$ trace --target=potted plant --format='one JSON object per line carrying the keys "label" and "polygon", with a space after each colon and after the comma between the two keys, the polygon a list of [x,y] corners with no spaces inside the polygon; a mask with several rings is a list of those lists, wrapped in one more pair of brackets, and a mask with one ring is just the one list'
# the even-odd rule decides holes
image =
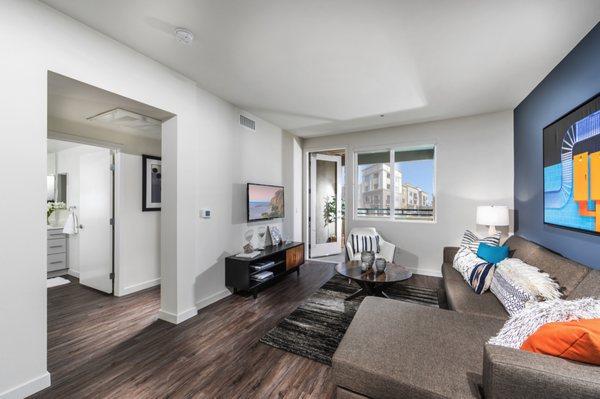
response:
{"label": "potted plant", "polygon": [[332,196],[325,199],[324,203],[323,214],[324,227],[328,228],[328,237],[327,242],[333,242],[337,241],[336,231],[330,232],[331,225],[335,222],[338,217],[337,206],[337,200],[335,196]]}
{"label": "potted plant", "polygon": [[56,210],[65,209],[66,209],[66,204],[63,202],[58,202],[50,201],[48,202],[47,203],[47,224],[51,226],[50,220],[49,220],[51,216]]}

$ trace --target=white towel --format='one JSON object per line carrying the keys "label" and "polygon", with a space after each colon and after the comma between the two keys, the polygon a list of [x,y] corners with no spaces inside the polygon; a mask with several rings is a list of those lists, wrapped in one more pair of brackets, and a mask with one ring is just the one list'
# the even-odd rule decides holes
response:
{"label": "white towel", "polygon": [[77,215],[76,215],[74,210],[71,210],[68,216],[63,229],[63,233],[70,235],[78,234],[79,230],[79,224]]}

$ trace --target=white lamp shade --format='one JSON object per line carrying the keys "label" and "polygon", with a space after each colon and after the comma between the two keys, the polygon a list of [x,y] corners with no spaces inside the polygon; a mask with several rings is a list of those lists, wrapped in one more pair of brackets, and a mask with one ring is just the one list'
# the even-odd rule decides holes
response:
{"label": "white lamp shade", "polygon": [[480,225],[497,226],[509,226],[509,211],[507,206],[478,206],[477,209],[476,223]]}

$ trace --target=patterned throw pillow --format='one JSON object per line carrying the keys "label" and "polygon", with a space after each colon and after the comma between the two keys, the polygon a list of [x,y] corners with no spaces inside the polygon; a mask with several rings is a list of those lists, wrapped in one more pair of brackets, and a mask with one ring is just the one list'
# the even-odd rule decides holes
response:
{"label": "patterned throw pillow", "polygon": [[453,266],[457,271],[459,271],[465,280],[474,290],[478,294],[484,293],[490,286],[492,282],[494,273],[494,265],[479,258],[467,247],[461,247],[457,252],[454,259]]}
{"label": "patterned throw pillow", "polygon": [[372,251],[376,253],[380,253],[380,237],[377,235],[365,235],[351,234],[350,239],[352,250],[355,255],[363,251]]}
{"label": "patterned throw pillow", "polygon": [[476,255],[478,250],[480,243],[484,243],[491,246],[499,246],[501,233],[497,233],[491,236],[481,238],[469,230],[466,230],[463,236],[461,243],[461,247],[466,247],[470,249]]}
{"label": "patterned throw pillow", "polygon": [[560,287],[547,273],[543,272],[536,267],[525,263],[519,259],[515,258],[508,258],[497,264],[496,271],[490,289],[496,296],[503,305],[509,314],[514,314],[523,309],[531,303],[544,300],[559,299],[562,295]]}
{"label": "patterned throw pillow", "polygon": [[510,279],[504,276],[501,269],[497,268],[489,290],[495,295],[502,304],[508,313],[512,315],[525,308],[528,303],[536,302],[535,297],[530,293],[522,288]]}

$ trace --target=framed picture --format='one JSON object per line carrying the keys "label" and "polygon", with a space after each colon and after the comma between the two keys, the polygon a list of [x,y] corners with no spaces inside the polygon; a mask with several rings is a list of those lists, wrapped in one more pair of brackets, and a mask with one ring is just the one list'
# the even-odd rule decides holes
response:
{"label": "framed picture", "polygon": [[148,155],[142,155],[142,211],[161,211],[161,183],[162,173],[161,158],[159,157]]}
{"label": "framed picture", "polygon": [[276,246],[281,244],[282,240],[282,238],[280,230],[278,226],[269,226],[269,230],[271,238],[272,245]]}
{"label": "framed picture", "polygon": [[555,226],[593,234],[600,234],[600,93],[569,112],[543,129],[543,177],[544,193],[543,197],[544,223]]}

